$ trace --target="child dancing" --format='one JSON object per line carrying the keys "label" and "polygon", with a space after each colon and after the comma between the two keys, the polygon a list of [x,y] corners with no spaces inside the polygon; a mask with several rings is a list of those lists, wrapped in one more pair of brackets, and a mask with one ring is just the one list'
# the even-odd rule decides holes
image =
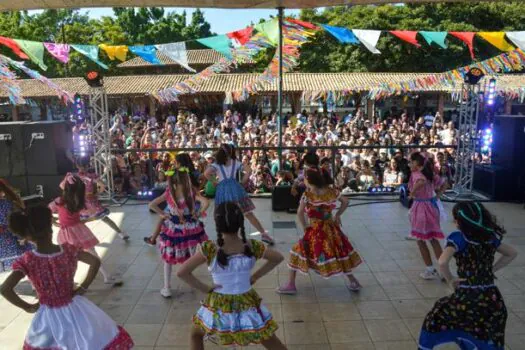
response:
{"label": "child dancing", "polygon": [[246,183],[249,179],[251,171],[249,167],[242,169],[242,163],[237,161],[234,146],[227,144],[222,144],[215,157],[216,161],[212,166],[205,171],[205,177],[209,180],[216,178],[217,183],[215,197],[215,203],[216,207],[221,204],[227,202],[236,202],[242,211],[244,215],[257,230],[261,235],[263,242],[273,245],[274,243],[271,237],[267,234],[262,225],[253,212],[255,207],[252,201],[241,184],[237,179],[239,172],[244,169],[244,175],[241,182]]}
{"label": "child dancing", "polygon": [[[155,211],[163,220],[160,236],[160,240],[159,244],[161,256],[164,263],[164,285],[160,292],[163,297],[168,298],[172,296],[171,287],[171,281],[172,265],[183,263],[193,255],[199,243],[206,241],[208,238],[204,229],[204,225],[199,218],[204,215],[209,205],[208,200],[203,197],[196,191],[194,191],[190,176],[189,168],[181,167],[168,177],[168,187],[165,193],[152,201],[149,206],[151,210]],[[168,213],[164,212],[159,206],[162,202],[167,202]]]}
{"label": "child dancing", "polygon": [[[53,213],[58,213],[58,223],[60,227],[57,240],[59,244],[70,244],[80,249],[85,250],[98,257],[94,247],[100,242],[91,231],[80,219],[81,210],[85,207],[85,187],[84,183],[78,176],[68,173],[60,185],[62,192],[62,196],[50,203],[49,207]],[[104,279],[105,284],[121,285],[123,281],[119,277],[110,275],[101,264],[100,269]]]}
{"label": "child dancing", "polygon": [[[439,299],[425,318],[419,340],[419,350],[431,349],[445,343],[457,343],[461,349],[501,350],[505,348],[504,340],[507,311],[502,295],[494,283],[495,277],[494,273],[509,264],[517,255],[516,250],[510,246],[501,242],[505,231],[497,222],[495,217],[479,202],[460,202],[453,208],[453,216],[459,231],[454,232],[448,236],[446,246],[439,259],[440,272],[454,291],[452,295]],[[454,278],[450,272],[449,263],[452,257],[456,258],[458,278]],[[496,252],[502,256],[494,263]]]}
{"label": "child dancing", "polygon": [[[262,344],[266,349],[279,350],[287,350],[275,334],[278,327],[267,308],[261,303],[261,299],[252,287],[255,282],[273,269],[283,260],[283,256],[277,251],[267,247],[262,243],[256,240],[247,240],[244,225],[244,218],[241,208],[233,202],[224,202],[216,207],[215,214],[216,229],[218,237],[216,242],[208,241],[201,244],[198,249],[196,254],[186,261],[177,272],[177,276],[194,288],[208,294],[193,319],[193,328],[191,332],[191,350],[203,350],[205,337],[218,344],[225,346],[230,345],[247,346],[251,344]],[[214,286],[210,286],[197,279],[192,273],[196,268],[206,263],[213,279]],[[265,259],[266,263],[251,275],[257,259]]]}
{"label": "child dancing", "polygon": [[442,250],[439,240],[445,238],[440,227],[440,212],[437,200],[444,185],[440,178],[434,171],[434,166],[432,160],[420,152],[411,153],[410,160],[411,175],[408,186],[410,191],[409,198],[413,200],[413,203],[409,213],[409,217],[411,226],[410,237],[417,239],[417,243],[424,262],[426,266],[426,270],[420,274],[420,277],[427,280],[439,277],[438,271],[434,268],[429,250],[426,241],[429,241],[434,251],[436,258],[440,257]]}
{"label": "child dancing", "polygon": [[[355,268],[362,263],[361,257],[354,249],[348,239],[341,230],[341,217],[348,206],[348,200],[337,191],[329,186],[331,182],[327,173],[318,168],[310,168],[305,170],[305,183],[307,188],[301,200],[297,213],[298,220],[304,232],[303,238],[293,246],[290,252],[290,260],[288,266],[291,270],[287,284],[279,288],[277,292],[281,294],[296,294],[297,290],[295,282],[297,271],[307,274],[310,269],[325,278],[341,275],[346,275],[349,280],[348,290],[355,291],[361,290],[361,285],[352,273]],[[337,200],[342,204],[334,217],[332,212],[336,207]],[[305,212],[310,221],[308,225],[305,219]]]}
{"label": "child dancing", "polygon": [[[88,299],[81,296],[93,281],[100,265],[100,260],[92,255],[70,244],[56,245],[52,243],[52,214],[48,208],[40,206],[27,209],[27,214],[19,212],[10,215],[9,226],[13,232],[22,238],[33,242],[36,246],[35,251],[27,252],[14,262],[12,272],[1,287],[1,294],[7,301],[29,313],[36,313],[32,321],[23,346],[24,350],[53,349],[114,350],[131,349],[134,344],[128,333]],[[39,302],[35,304],[27,303],[15,293],[14,288],[26,275],[36,290]],[[89,270],[85,279],[78,287],[74,288],[74,277],[78,261],[88,264]]]}
{"label": "child dancing", "polygon": [[83,157],[77,163],[78,172],[77,174],[84,183],[86,188],[85,208],[81,210],[80,217],[82,221],[87,222],[101,219],[106,224],[116,231],[121,239],[125,240],[129,240],[129,235],[121,230],[116,223],[109,218],[110,212],[108,208],[102,206],[98,199],[98,186],[104,187],[104,185],[95,173],[91,173],[87,171],[89,164],[89,157]]}
{"label": "child dancing", "polygon": [[11,233],[8,227],[8,218],[11,213],[16,210],[20,210],[24,209],[24,204],[22,200],[8,184],[5,180],[0,179],[0,272],[9,271],[13,262],[20,256],[27,251],[31,250],[33,247],[31,244],[19,241],[18,237]]}

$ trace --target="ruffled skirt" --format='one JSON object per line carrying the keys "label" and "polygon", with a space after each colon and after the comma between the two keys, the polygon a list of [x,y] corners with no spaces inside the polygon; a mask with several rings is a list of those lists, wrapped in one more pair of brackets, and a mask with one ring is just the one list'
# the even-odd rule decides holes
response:
{"label": "ruffled skirt", "polygon": [[290,269],[304,273],[308,273],[310,269],[323,277],[327,278],[338,275],[350,275],[356,267],[362,263],[361,257],[353,247],[338,225],[332,219],[326,220],[313,220],[311,224],[306,230],[302,239],[292,247],[291,252],[290,261],[288,265]]}
{"label": "ruffled skirt", "polygon": [[26,252],[33,249],[33,245],[29,243],[23,244],[20,243],[18,237],[16,236],[8,230],[4,229],[0,226],[0,272],[9,271],[14,261]]}
{"label": "ruffled skirt", "polygon": [[215,196],[215,204],[216,206],[225,202],[234,202],[240,207],[241,211],[245,214],[251,212],[255,210],[255,206],[252,201],[249,197],[245,190],[240,183],[233,179],[227,179],[220,182],[217,186]]}
{"label": "ruffled skirt", "polygon": [[96,246],[99,242],[90,229],[83,223],[80,223],[74,226],[64,227],[61,228],[58,234],[58,243],[63,244],[67,243],[84,250],[88,250]]}
{"label": "ruffled skirt", "polygon": [[231,345],[246,346],[252,344],[259,344],[263,341],[270,339],[279,327],[273,319],[271,314],[267,308],[261,303],[261,299],[253,289],[246,293],[237,295],[231,295],[215,293],[209,293],[199,309],[193,318],[193,323],[205,332],[208,340],[224,346]]}
{"label": "ruffled skirt", "polygon": [[71,303],[65,306],[54,308],[42,305],[33,318],[24,343],[23,350],[57,350],[62,349],[103,350],[123,350],[133,348],[133,342],[129,334],[100,309],[87,299],[81,296],[75,296]]}
{"label": "ruffled skirt", "polygon": [[411,227],[410,235],[419,240],[443,239],[445,238],[440,226],[440,211],[438,205],[428,201],[419,202],[415,200],[409,212],[409,216]]}
{"label": "ruffled skirt", "polygon": [[109,209],[102,206],[97,197],[87,197],[85,201],[85,208],[80,213],[80,217],[82,221],[92,221],[96,220],[101,219],[109,215],[110,213]]}
{"label": "ruffled skirt", "polygon": [[204,225],[201,221],[194,218],[188,215],[185,218],[184,222],[181,222],[178,216],[172,216],[170,220],[165,220],[162,226],[159,238],[159,246],[162,258],[166,262],[170,264],[182,264],[194,254],[198,245],[203,242],[209,240],[205,232]]}

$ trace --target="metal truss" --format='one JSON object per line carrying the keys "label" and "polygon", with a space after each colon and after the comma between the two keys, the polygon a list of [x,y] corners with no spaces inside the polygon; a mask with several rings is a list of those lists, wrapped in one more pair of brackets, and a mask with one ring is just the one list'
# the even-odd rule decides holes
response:
{"label": "metal truss", "polygon": [[90,126],[91,132],[91,136],[94,149],[94,154],[93,156],[95,172],[104,183],[106,188],[98,195],[101,200],[113,200],[114,190],[111,155],[111,143],[107,95],[104,87],[90,87],[89,93]]}

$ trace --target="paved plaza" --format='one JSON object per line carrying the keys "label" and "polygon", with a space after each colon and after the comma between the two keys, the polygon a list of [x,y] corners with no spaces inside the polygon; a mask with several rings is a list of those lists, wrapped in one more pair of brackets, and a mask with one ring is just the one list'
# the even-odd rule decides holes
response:
{"label": "paved plaza", "polygon": [[[299,293],[295,296],[278,295],[273,290],[287,279],[288,271],[284,263],[254,286],[280,326],[278,334],[291,350],[347,350],[395,350],[416,349],[419,332],[424,317],[436,299],[449,293],[446,284],[439,281],[424,281],[418,276],[422,269],[422,262],[415,242],[404,239],[409,227],[406,209],[397,202],[350,207],[344,215],[343,228],[365,261],[355,272],[364,288],[358,293],[350,293],[345,287],[343,278],[323,279],[312,274],[298,277]],[[162,283],[162,266],[156,249],[143,244],[142,238],[151,232],[158,217],[149,213],[146,205],[126,205],[112,208],[111,218],[121,225],[132,237],[129,243],[122,242],[102,221],[88,224],[101,242],[97,248],[109,268],[122,274],[125,283],[122,287],[114,288],[104,285],[99,275],[86,295],[130,332],[139,350],[165,349],[180,350],[189,348],[188,342],[191,316],[197,310],[202,294],[193,291],[174,277],[174,297],[166,300],[158,294]],[[512,264],[499,273],[497,282],[509,310],[506,335],[507,349],[518,350],[525,348],[525,232],[525,210],[521,204],[491,204],[487,206],[496,214],[508,231],[505,241],[517,248],[520,254]],[[301,234],[295,226],[295,215],[272,212],[269,199],[256,199],[257,215],[274,236],[277,248],[288,258],[288,250]],[[20,349],[32,316],[0,299],[0,350]],[[212,215],[206,219],[206,231],[212,239],[216,236]],[[30,287],[26,281],[18,289],[29,300],[35,300]],[[198,273],[199,277],[211,281],[204,266]],[[86,270],[84,266],[80,266],[77,279],[81,279]],[[454,225],[450,221],[443,229],[449,234]],[[205,349],[219,349],[215,346],[208,345]],[[447,203],[445,207],[450,212],[452,205]],[[454,345],[441,349],[457,349]],[[0,274],[0,282],[6,277]]]}

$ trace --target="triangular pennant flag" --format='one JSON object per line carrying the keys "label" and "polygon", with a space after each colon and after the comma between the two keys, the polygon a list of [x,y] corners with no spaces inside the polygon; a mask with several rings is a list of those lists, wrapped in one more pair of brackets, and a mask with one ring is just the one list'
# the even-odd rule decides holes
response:
{"label": "triangular pennant flag", "polygon": [[96,63],[100,66],[105,69],[109,69],[109,67],[103,63],[98,59],[99,47],[95,45],[73,45],[73,44],[70,46],[78,52],[84,55]]}
{"label": "triangular pennant flag", "polygon": [[260,32],[264,35],[276,46],[279,40],[279,26],[277,18],[272,20],[263,22],[255,25],[255,29]]}
{"label": "triangular pennant flag", "polygon": [[186,46],[185,42],[179,42],[175,43],[171,43],[165,44],[155,45],[156,48],[167,56],[174,61],[189,71],[196,72],[194,69],[189,66],[188,61]]}
{"label": "triangular pennant flag", "polygon": [[111,46],[113,45],[100,44],[99,47],[103,50],[105,51],[108,56],[112,62],[116,58],[123,62],[127,59],[128,48],[129,47],[125,45]]}
{"label": "triangular pennant flag", "polygon": [[514,47],[505,40],[505,32],[479,32],[478,35],[485,40],[497,48],[502,51],[510,51],[514,50]]}
{"label": "triangular pennant flag", "polygon": [[248,42],[252,35],[254,27],[247,27],[247,28],[228,33],[226,34],[229,38],[238,42],[241,46]]}
{"label": "triangular pennant flag", "polygon": [[43,70],[47,70],[47,66],[44,63],[44,46],[42,42],[29,41],[27,40],[13,39],[18,45],[27,55],[30,59],[34,62]]}
{"label": "triangular pennant flag", "polygon": [[525,50],[525,31],[515,31],[513,32],[506,32],[507,37],[519,48],[523,51]]}
{"label": "triangular pennant flag", "polygon": [[66,64],[69,62],[69,57],[70,47],[68,44],[48,43],[44,43],[44,45],[48,52],[59,61]]}
{"label": "triangular pennant flag", "polygon": [[376,47],[382,31],[376,30],[369,30],[353,29],[352,31],[361,43],[371,52],[375,54],[379,54],[381,53]]}
{"label": "triangular pennant flag", "polygon": [[474,32],[449,32],[449,34],[461,40],[468,46],[471,56],[473,60],[475,59],[473,42],[475,34]]}
{"label": "triangular pennant flag", "polygon": [[197,38],[197,42],[221,53],[226,57],[230,59],[232,58],[231,47],[231,40],[225,35],[220,35],[216,36],[206,38],[198,39]]}
{"label": "triangular pennant flag", "polygon": [[152,45],[147,45],[143,46],[130,46],[129,49],[132,53],[140,57],[145,60],[145,61],[155,65],[162,65],[162,62],[157,58],[156,53],[156,48]]}
{"label": "triangular pennant flag", "polygon": [[421,34],[428,44],[430,46],[433,42],[442,48],[446,49],[448,46],[446,42],[447,32],[438,32],[420,31],[419,34]]}
{"label": "triangular pennant flag", "polygon": [[326,25],[322,25],[323,28],[329,33],[337,39],[340,43],[359,44],[359,41],[352,31],[346,28],[341,27],[337,27]]}
{"label": "triangular pennant flag", "polygon": [[22,51],[20,47],[13,39],[0,36],[0,45],[3,45],[11,49],[19,58],[24,59],[29,59],[29,57]]}
{"label": "triangular pennant flag", "polygon": [[305,28],[308,29],[316,30],[319,29],[317,26],[309,22],[307,22],[291,18],[287,18],[286,21],[296,24]]}
{"label": "triangular pennant flag", "polygon": [[407,42],[417,47],[422,47],[419,43],[416,38],[418,32],[416,31],[390,31],[391,34],[401,39],[402,40]]}

